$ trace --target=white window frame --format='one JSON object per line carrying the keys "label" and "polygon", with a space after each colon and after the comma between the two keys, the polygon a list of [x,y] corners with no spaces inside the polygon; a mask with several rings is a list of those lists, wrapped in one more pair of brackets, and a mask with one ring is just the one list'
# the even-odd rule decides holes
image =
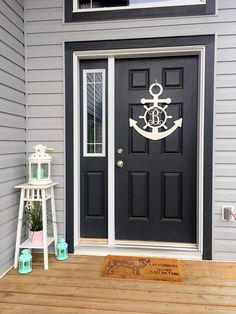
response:
{"label": "white window frame", "polygon": [[160,0],[159,3],[154,4],[156,3],[150,4],[151,3],[137,5],[129,6],[121,6],[105,8],[94,8],[80,9],[78,5],[78,0],[73,0],[73,12],[82,12],[99,11],[103,11],[118,10],[123,9],[121,10],[132,9],[138,9],[142,8],[159,7],[184,6],[189,5],[205,5],[207,0],[170,0],[168,1],[164,0]]}
{"label": "white window frame", "polygon": [[[105,157],[106,155],[106,95],[106,91],[105,87],[106,81],[105,76],[106,78],[106,70],[104,69],[84,69],[83,72],[83,156],[86,157]],[[88,146],[87,137],[87,107],[87,74],[89,73],[101,73],[102,75],[102,143],[96,143],[98,144],[102,144],[102,153],[89,153],[88,150]]]}

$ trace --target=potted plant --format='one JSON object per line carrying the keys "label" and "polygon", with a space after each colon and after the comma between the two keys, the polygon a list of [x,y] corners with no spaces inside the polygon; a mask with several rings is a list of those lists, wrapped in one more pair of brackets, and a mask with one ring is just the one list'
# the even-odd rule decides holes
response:
{"label": "potted plant", "polygon": [[29,229],[29,238],[33,244],[42,244],[43,240],[43,227],[42,210],[42,206],[40,202],[33,202],[27,207],[26,214],[26,224]]}

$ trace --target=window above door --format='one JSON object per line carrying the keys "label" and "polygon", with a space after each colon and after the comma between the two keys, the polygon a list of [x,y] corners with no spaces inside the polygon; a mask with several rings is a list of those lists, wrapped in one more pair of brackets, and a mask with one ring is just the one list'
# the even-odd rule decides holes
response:
{"label": "window above door", "polygon": [[215,14],[215,0],[118,0],[114,1],[108,0],[65,0],[65,22],[76,22],[95,21],[121,19],[146,18],[166,17],[179,16],[203,15],[210,14]]}
{"label": "window above door", "polygon": [[112,9],[114,10],[119,9],[135,8],[158,7],[180,6],[185,5],[196,5],[205,4],[207,0],[119,0],[115,1],[103,0],[78,0],[74,1],[73,11],[75,12],[79,11],[90,10],[96,11],[97,10],[107,10]]}

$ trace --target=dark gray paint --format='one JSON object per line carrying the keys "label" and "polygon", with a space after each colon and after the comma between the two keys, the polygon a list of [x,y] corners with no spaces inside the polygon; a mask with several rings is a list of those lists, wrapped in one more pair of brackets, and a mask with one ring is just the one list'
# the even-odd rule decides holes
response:
{"label": "dark gray paint", "polygon": [[75,22],[96,21],[127,19],[150,18],[169,17],[184,16],[188,16],[207,15],[215,13],[215,0],[207,0],[207,3],[203,5],[177,6],[169,7],[156,7],[150,8],[117,10],[105,11],[79,12],[73,13],[73,0],[64,0],[65,14],[65,22]]}
{"label": "dark gray paint", "polygon": [[204,128],[205,130],[204,138],[205,142],[204,151],[204,212],[204,237],[203,259],[211,259],[212,255],[212,151],[213,129],[213,104],[214,70],[214,47],[215,41],[214,36],[207,35],[207,36],[176,37],[141,39],[119,40],[92,41],[76,42],[69,42],[65,43],[65,64],[66,86],[66,169],[67,173],[66,182],[67,183],[66,190],[66,221],[67,239],[71,253],[74,249],[73,237],[74,215],[73,204],[74,190],[73,180],[74,176],[73,167],[73,75],[73,63],[72,61],[73,51],[81,51],[103,49],[107,49],[157,47],[163,47],[197,45],[205,45],[206,49],[206,72],[205,95],[205,117],[207,117]]}

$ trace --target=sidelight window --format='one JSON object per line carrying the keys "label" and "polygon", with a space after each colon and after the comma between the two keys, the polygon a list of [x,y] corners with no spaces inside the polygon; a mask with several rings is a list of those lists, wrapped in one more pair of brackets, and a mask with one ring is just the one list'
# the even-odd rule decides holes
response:
{"label": "sidelight window", "polygon": [[105,69],[97,69],[93,70],[89,69],[83,71],[83,121],[84,119],[83,127],[84,133],[83,137],[84,149],[84,156],[105,156],[105,98]]}

